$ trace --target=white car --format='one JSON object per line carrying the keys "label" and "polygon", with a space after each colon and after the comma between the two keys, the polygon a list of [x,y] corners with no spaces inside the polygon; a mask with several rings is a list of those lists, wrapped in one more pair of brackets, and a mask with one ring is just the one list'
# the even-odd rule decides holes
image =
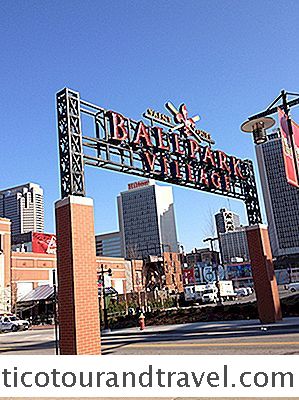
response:
{"label": "white car", "polygon": [[296,283],[291,283],[286,286],[287,290],[288,290],[293,293],[298,292],[299,292],[299,282],[294,282]]}
{"label": "white car", "polygon": [[15,332],[19,330],[28,330],[29,328],[29,322],[25,320],[21,320],[17,317],[13,315],[5,315],[0,317],[0,331],[10,331]]}
{"label": "white car", "polygon": [[249,294],[247,288],[241,287],[243,288],[239,288],[235,289],[235,292],[238,297],[243,297],[248,295]]}

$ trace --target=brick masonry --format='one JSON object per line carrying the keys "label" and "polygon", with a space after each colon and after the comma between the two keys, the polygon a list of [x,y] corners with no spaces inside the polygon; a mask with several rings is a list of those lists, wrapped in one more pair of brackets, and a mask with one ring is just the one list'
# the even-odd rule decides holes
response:
{"label": "brick masonry", "polygon": [[181,267],[182,263],[181,258],[181,254],[177,253],[164,252],[163,254],[164,258],[164,272],[166,281],[166,285],[170,291],[178,290],[179,292],[183,292],[184,288],[183,289],[182,271]]}
{"label": "brick masonry", "polygon": [[262,323],[272,323],[281,320],[282,318],[279,295],[272,259],[272,255],[267,227],[263,225],[257,225],[246,228],[250,259],[251,259],[252,272],[256,294],[259,317]]}
{"label": "brick masonry", "polygon": [[64,355],[93,355],[100,354],[100,329],[97,281],[94,223],[94,211],[91,199],[74,196],[70,196],[56,203],[57,260],[59,297],[58,302],[60,329],[60,353]]}
{"label": "brick masonry", "polygon": [[2,238],[2,248],[4,260],[4,287],[6,287],[10,285],[11,276],[10,267],[10,259],[11,237],[11,224],[10,220],[4,218],[0,218],[0,234]]}

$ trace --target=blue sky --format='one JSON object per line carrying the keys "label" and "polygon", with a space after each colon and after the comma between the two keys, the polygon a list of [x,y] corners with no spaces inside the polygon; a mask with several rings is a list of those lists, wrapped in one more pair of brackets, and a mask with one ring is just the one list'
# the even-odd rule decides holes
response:
{"label": "blue sky", "polygon": [[[55,93],[66,86],[79,91],[82,98],[137,119],[149,107],[162,111],[164,103],[170,99],[175,105],[185,101],[191,114],[199,114],[202,120],[198,126],[211,132],[218,148],[242,158],[255,159],[251,138],[240,132],[239,126],[249,116],[267,107],[283,88],[295,92],[299,92],[299,73],[298,29],[299,1],[288,1],[286,6],[277,1],[234,0],[210,1],[136,1],[91,1],[24,1],[0,2],[1,84],[0,108],[1,124],[1,164],[0,187],[3,188],[31,181],[41,184],[45,191],[45,229],[51,233],[54,229],[53,204],[59,197],[59,185]],[[246,223],[245,210],[242,202],[190,190],[174,187],[175,207],[180,241],[189,249],[201,246],[201,239],[209,233],[210,215],[223,206],[230,207],[241,215],[242,222]],[[96,233],[117,229],[116,197],[134,177],[86,167],[87,194],[95,200]],[[292,115],[299,120],[298,109]]]}

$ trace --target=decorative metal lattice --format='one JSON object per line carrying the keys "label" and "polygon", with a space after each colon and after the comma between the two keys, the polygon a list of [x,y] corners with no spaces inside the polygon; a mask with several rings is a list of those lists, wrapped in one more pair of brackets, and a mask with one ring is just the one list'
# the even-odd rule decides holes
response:
{"label": "decorative metal lattice", "polygon": [[57,106],[58,128],[59,144],[60,164],[61,190],[62,198],[66,197],[69,195],[76,195],[85,196],[84,173],[82,137],[80,111],[80,94],[69,89],[65,89],[57,94]]}

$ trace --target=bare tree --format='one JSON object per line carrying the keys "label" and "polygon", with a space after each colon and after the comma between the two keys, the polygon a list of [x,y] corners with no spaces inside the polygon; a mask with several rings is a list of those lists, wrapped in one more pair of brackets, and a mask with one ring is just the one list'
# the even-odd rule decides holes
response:
{"label": "bare tree", "polygon": [[[202,228],[202,234],[203,238],[207,238],[208,237],[213,238],[217,236],[215,221],[215,217],[216,211],[214,210],[210,207],[206,212],[205,216],[205,220],[204,224]],[[218,249],[218,245],[216,241],[215,249]]]}

